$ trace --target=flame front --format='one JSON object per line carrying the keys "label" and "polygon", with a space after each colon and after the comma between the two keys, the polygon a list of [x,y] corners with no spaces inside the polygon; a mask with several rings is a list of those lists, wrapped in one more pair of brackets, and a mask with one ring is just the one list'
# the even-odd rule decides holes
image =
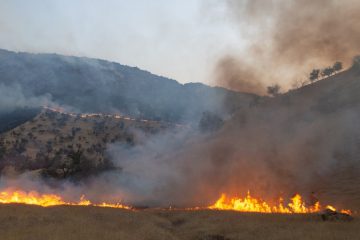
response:
{"label": "flame front", "polygon": [[[321,206],[319,202],[317,202],[312,206],[306,206],[306,205],[301,196],[302,195],[297,194],[293,197],[287,205],[285,205],[282,198],[279,199],[277,204],[272,205],[260,199],[255,198],[250,195],[250,192],[248,192],[245,198],[227,198],[226,194],[222,194],[220,198],[214,204],[209,207],[209,209],[220,210],[230,210],[244,212],[269,213],[277,213],[288,214],[295,213],[299,214],[310,213],[315,213],[321,211]],[[352,212],[348,210],[341,210],[342,213],[350,214]],[[333,207],[329,205],[326,208],[336,211],[337,210]]]}
{"label": "flame front", "polygon": [[78,202],[70,202],[64,201],[62,197],[54,194],[39,194],[38,192],[34,191],[27,192],[18,190],[13,191],[13,190],[8,189],[0,192],[0,203],[5,204],[16,203],[23,204],[36,205],[44,207],[56,206],[61,205],[84,206],[88,206],[105,207],[114,208],[131,209],[131,207],[124,205],[120,203],[93,203],[85,198],[83,195]]}
{"label": "flame front", "polygon": [[[199,207],[197,208],[190,208],[187,210],[200,210],[204,209],[223,210],[230,210],[242,212],[269,213],[280,213],[284,214],[301,213],[301,214],[308,213],[315,213],[321,211],[321,206],[319,202],[317,202],[312,206],[307,207],[301,196],[297,194],[293,197],[287,205],[285,205],[281,197],[276,205],[272,205],[260,199],[255,198],[250,195],[249,191],[245,198],[229,198],[223,193],[216,203],[206,208]],[[0,204],[10,204],[14,203],[34,205],[45,207],[64,205],[77,206],[89,206],[113,208],[128,209],[132,209],[131,207],[118,203],[109,203],[105,202],[99,203],[94,203],[82,196],[79,201],[73,202],[65,201],[61,196],[54,194],[41,194],[35,191],[28,192],[19,190],[7,189],[0,192]],[[324,208],[333,211],[337,210],[332,206],[328,205]],[[351,210],[340,210],[340,213],[351,214]]]}

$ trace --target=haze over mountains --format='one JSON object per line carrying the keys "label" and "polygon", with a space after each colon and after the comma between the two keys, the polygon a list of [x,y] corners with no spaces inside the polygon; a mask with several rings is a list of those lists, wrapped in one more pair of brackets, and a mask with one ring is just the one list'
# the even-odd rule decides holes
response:
{"label": "haze over mountains", "polygon": [[199,120],[203,112],[210,111],[220,115],[230,115],[236,108],[246,107],[257,98],[253,94],[243,94],[216,87],[209,87],[200,83],[180,84],[174,80],[152,74],[134,67],[130,67],[103,60],[65,56],[54,54],[41,54],[17,53],[4,50],[0,50],[0,74],[1,98],[0,111],[9,108],[13,105],[20,107],[25,106],[36,107],[44,105],[50,105],[61,106],[69,111],[86,112],[117,113],[134,117],[147,119],[181,123],[186,123]]}

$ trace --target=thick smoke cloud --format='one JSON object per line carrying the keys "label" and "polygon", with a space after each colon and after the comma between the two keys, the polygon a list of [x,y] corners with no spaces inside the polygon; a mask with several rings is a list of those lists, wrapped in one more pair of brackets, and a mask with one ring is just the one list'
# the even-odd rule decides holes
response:
{"label": "thick smoke cloud", "polygon": [[[358,25],[360,18],[360,2],[352,0],[341,1],[331,0],[319,0],[315,1],[307,0],[275,0],[271,1],[253,0],[234,1],[228,0],[227,3],[229,16],[239,26],[240,36],[248,41],[247,50],[242,54],[227,54],[220,60],[216,69],[219,84],[237,90],[265,94],[265,84],[279,83],[289,88],[292,82],[299,80],[307,80],[307,74],[311,69],[327,66],[339,60],[349,65],[352,58],[360,52],[359,42],[360,38],[360,31]],[[233,66],[236,61],[237,67]]]}
{"label": "thick smoke cloud", "polygon": [[129,202],[139,200],[149,205],[202,206],[212,203],[222,192],[232,195],[244,194],[249,189],[256,195],[271,201],[281,196],[288,198],[299,192],[307,199],[313,191],[322,202],[335,204],[342,207],[357,208],[359,201],[352,195],[358,193],[359,145],[360,128],[357,123],[359,108],[357,93],[359,70],[355,68],[338,76],[331,81],[324,81],[320,87],[308,89],[266,101],[237,113],[219,132],[204,134],[192,131],[185,133],[169,133],[143,140],[143,144],[131,150],[114,144],[109,151],[117,165],[123,167],[124,172],[116,177],[117,186],[125,187],[128,192],[136,193]]}
{"label": "thick smoke cloud", "polygon": [[[137,145],[132,147],[115,143],[108,146],[108,153],[116,167],[122,170],[107,172],[78,183],[65,182],[47,185],[46,191],[61,194],[68,199],[76,200],[84,193],[91,201],[117,201],[121,198],[125,203],[137,206],[187,207],[192,206],[206,206],[214,202],[222,192],[232,195],[244,195],[249,189],[253,195],[272,201],[281,196],[287,199],[298,192],[307,198],[313,191],[323,203],[330,203],[340,207],[358,209],[359,201],[354,195],[359,194],[358,185],[360,181],[358,174],[359,167],[358,158],[360,154],[360,129],[358,123],[360,116],[358,70],[354,69],[332,79],[337,81],[325,80],[320,87],[304,89],[294,93],[265,101],[235,114],[218,132],[203,133],[190,129],[181,129],[160,133],[155,136],[148,136],[135,131]],[[44,191],[42,182],[28,174],[18,181],[18,186]],[[8,181],[0,187],[17,186],[13,181]]]}

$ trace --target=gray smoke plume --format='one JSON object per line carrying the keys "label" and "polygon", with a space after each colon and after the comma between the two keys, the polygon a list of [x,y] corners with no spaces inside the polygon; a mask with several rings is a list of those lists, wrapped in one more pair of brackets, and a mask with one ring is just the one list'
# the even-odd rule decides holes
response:
{"label": "gray smoke plume", "polygon": [[208,134],[191,131],[186,133],[170,133],[159,135],[154,138],[144,139],[143,144],[130,149],[114,144],[109,150],[117,164],[123,168],[124,172],[117,176],[117,185],[126,188],[128,192],[135,193],[130,201],[139,200],[151,205],[204,206],[214,201],[222,192],[232,195],[244,194],[248,190],[265,199],[274,200],[281,196],[288,198],[297,192],[307,197],[314,191],[324,203],[331,203],[343,207],[357,208],[359,202],[357,197],[360,193],[357,187],[360,181],[358,176],[359,164],[360,129],[357,123],[360,111],[359,98],[357,92],[360,89],[358,79],[360,72],[356,66],[352,69],[310,88],[305,88],[274,99],[270,99],[237,113],[220,131]]}
{"label": "gray smoke plume", "polygon": [[289,89],[291,82],[299,79],[306,80],[311,69],[324,67],[338,61],[343,61],[348,67],[352,58],[360,52],[359,42],[360,38],[360,30],[358,26],[360,19],[360,2],[353,0],[340,1],[332,0],[319,0],[315,1],[307,0],[275,0],[271,1],[255,0],[245,0],[239,1],[227,0],[228,12],[230,17],[239,27],[240,37],[246,40],[248,44],[246,51],[242,54],[231,53],[227,54],[220,60],[216,69],[218,84],[233,89],[261,94],[265,93],[265,84],[280,83]]}
{"label": "gray smoke plume", "polygon": [[47,94],[46,94],[39,96],[26,96],[21,86],[16,84],[12,85],[8,85],[0,84],[0,112],[3,111],[7,111],[18,108],[31,107],[38,107],[51,105],[53,104],[51,100],[51,95]]}
{"label": "gray smoke plume", "polygon": [[[63,195],[66,199],[77,200],[83,193],[91,200],[97,202],[105,201],[109,202],[121,200],[128,204],[138,206],[184,207],[195,206],[207,206],[213,203],[223,192],[233,196],[244,195],[249,189],[254,195],[270,201],[282,196],[287,199],[297,192],[306,197],[313,191],[324,204],[330,203],[336,206],[356,209],[359,204],[359,171],[360,128],[358,124],[360,109],[358,92],[360,88],[358,79],[359,71],[350,70],[330,80],[319,82],[320,86],[315,86],[262,102],[257,105],[240,111],[217,132],[203,133],[192,129],[163,132],[153,136],[147,136],[137,132],[137,145],[132,147],[115,143],[108,146],[108,153],[116,167],[122,170],[107,172],[78,183],[64,182],[44,190]],[[43,184],[39,179],[30,178],[29,174],[17,181],[18,186],[44,191]],[[0,187],[17,186],[14,181],[2,182]]]}

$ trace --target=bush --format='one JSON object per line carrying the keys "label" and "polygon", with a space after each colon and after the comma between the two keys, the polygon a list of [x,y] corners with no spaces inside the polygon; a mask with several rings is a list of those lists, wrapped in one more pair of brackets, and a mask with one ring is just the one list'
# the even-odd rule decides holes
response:
{"label": "bush", "polygon": [[279,95],[280,93],[280,91],[281,87],[277,84],[270,86],[267,87],[267,93],[272,96],[274,97]]}

